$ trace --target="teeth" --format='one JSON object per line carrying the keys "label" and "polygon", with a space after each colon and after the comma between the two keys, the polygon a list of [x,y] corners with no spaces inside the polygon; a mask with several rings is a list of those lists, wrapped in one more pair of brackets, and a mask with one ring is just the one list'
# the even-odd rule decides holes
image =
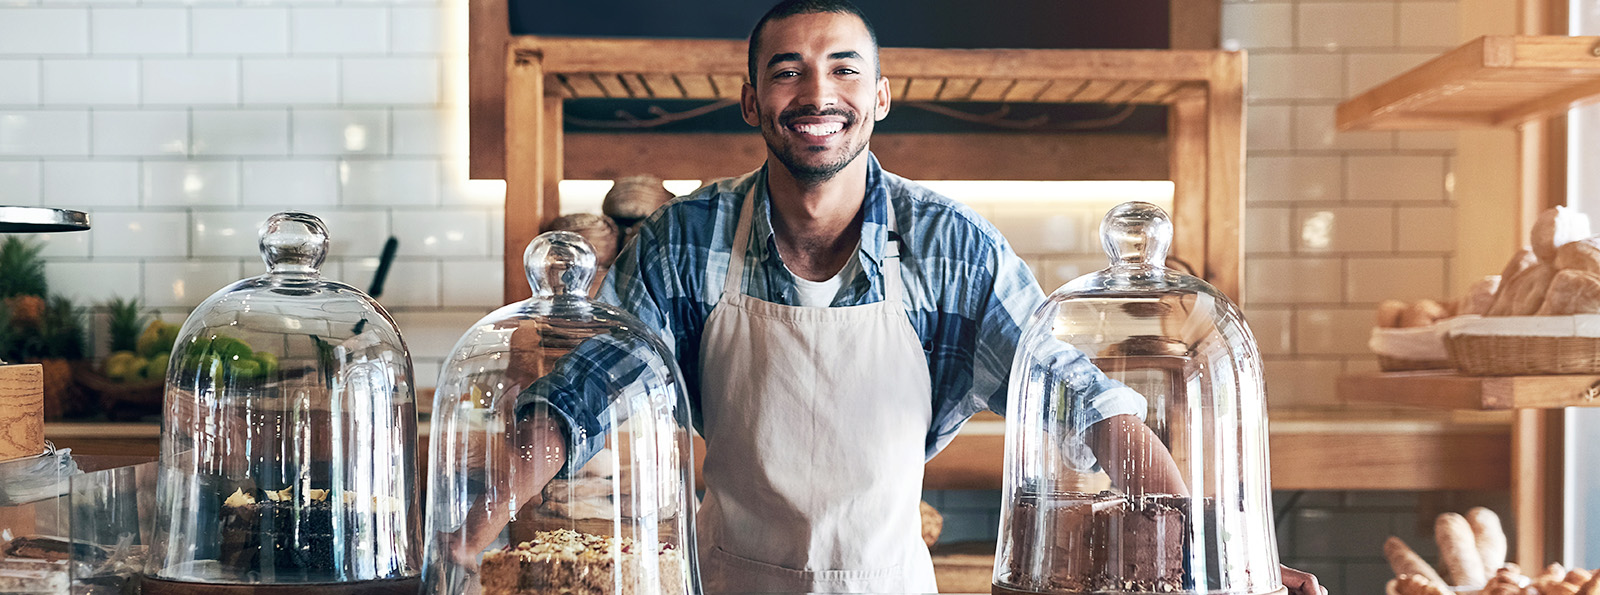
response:
{"label": "teeth", "polygon": [[843,129],[843,124],[838,122],[832,123],[810,124],[804,124],[796,125],[795,129],[802,133],[815,136],[827,136],[838,132]]}

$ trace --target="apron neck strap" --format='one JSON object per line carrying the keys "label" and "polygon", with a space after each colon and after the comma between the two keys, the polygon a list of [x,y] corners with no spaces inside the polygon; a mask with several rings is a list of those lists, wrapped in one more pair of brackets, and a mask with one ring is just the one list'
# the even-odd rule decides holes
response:
{"label": "apron neck strap", "polygon": [[[723,290],[723,296],[741,295],[743,291],[744,266],[753,226],[754,203],[758,198],[756,184],[752,184],[743,201],[738,219]],[[885,301],[898,304],[902,302],[903,284],[900,274],[900,237],[898,233],[898,224],[892,201],[886,195],[885,199],[887,215],[886,227],[887,233],[882,271],[885,296]]]}

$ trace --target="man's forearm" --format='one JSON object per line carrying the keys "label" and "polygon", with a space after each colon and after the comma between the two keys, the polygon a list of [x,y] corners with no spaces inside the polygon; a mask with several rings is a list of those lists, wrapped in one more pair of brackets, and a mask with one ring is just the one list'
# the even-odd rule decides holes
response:
{"label": "man's forearm", "polygon": [[1170,452],[1157,436],[1137,417],[1129,415],[1116,415],[1095,424],[1088,429],[1085,437],[1092,452],[1115,485],[1130,494],[1159,493],[1187,495],[1188,491],[1182,479],[1181,472]]}

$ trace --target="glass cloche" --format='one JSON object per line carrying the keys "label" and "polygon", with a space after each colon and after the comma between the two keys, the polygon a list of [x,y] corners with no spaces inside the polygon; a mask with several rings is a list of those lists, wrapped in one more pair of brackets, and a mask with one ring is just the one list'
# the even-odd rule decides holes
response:
{"label": "glass cloche", "polygon": [[259,245],[269,272],[223,288],[200,304],[182,326],[168,363],[160,449],[155,538],[143,584],[145,594],[192,593],[231,590],[304,592],[310,586],[332,594],[416,593],[420,568],[420,520],[415,461],[416,416],[410,355],[392,319],[376,301],[355,288],[323,278],[318,271],[328,249],[327,231],[318,217],[288,211],[270,217],[261,228]]}
{"label": "glass cloche", "polygon": [[[1034,314],[1014,358],[1008,402],[1002,522],[993,581],[995,593],[1130,593],[1261,594],[1282,592],[1272,518],[1261,360],[1254,338],[1237,307],[1207,282],[1164,267],[1173,229],[1166,213],[1149,203],[1129,202],[1110,210],[1099,229],[1112,265],[1062,285]],[[1120,385],[1096,386],[1084,371],[1082,353]]]}
{"label": "glass cloche", "polygon": [[598,593],[687,595],[699,593],[693,515],[695,508],[690,414],[679,370],[664,343],[628,313],[587,299],[595,267],[595,253],[580,235],[555,230],[536,237],[523,254],[533,298],[499,308],[473,325],[460,339],[440,373],[432,418],[424,594]]}

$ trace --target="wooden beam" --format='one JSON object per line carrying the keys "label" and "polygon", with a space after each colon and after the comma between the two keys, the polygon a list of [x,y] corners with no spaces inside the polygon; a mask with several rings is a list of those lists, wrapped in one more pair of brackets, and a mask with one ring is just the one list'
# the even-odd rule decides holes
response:
{"label": "wooden beam", "polygon": [[1517,548],[1511,560],[1528,568],[1537,568],[1550,561],[1566,559],[1563,550],[1563,475],[1565,424],[1563,410],[1522,409],[1515,412],[1512,440],[1512,504]]}
{"label": "wooden beam", "polygon": [[[1115,80],[1131,77],[1141,81],[1199,81],[1204,79],[1222,53],[1204,50],[1107,50],[882,48],[883,75],[892,78],[970,78],[976,73],[1004,73],[1013,79],[1056,79]],[[618,72],[622,63],[630,73],[693,73],[742,75],[747,71],[745,41],[739,40],[580,38],[517,36],[512,42],[514,48],[543,52],[546,68],[552,72]]]}
{"label": "wooden beam", "polygon": [[[911,179],[1012,180],[1168,180],[1167,140],[1161,135],[1112,134],[961,134],[876,134],[870,148],[889,171]],[[606,133],[572,133],[566,135],[564,177],[568,179],[613,179],[626,175],[648,174],[667,179],[713,179],[738,175],[756,169],[766,158],[766,148],[760,136],[753,131],[742,134]]]}
{"label": "wooden beam", "polygon": [[1207,133],[1205,92],[1200,88],[1179,90],[1170,106],[1168,121],[1170,142],[1168,149],[1171,179],[1174,183],[1173,213],[1174,237],[1171,254],[1188,264],[1199,274],[1204,275],[1207,235],[1205,230],[1207,207],[1206,156]]}
{"label": "wooden beam", "polygon": [[508,0],[470,0],[468,4],[468,32],[469,177],[473,179],[503,179],[505,175],[505,141],[507,49],[510,38]]}

